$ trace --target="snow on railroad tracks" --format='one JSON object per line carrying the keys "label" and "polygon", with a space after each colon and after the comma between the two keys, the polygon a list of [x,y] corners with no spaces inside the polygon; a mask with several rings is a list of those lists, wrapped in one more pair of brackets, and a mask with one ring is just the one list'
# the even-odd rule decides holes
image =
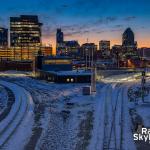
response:
{"label": "snow on railroad tracks", "polygon": [[[104,130],[103,145],[103,150],[110,150],[108,149],[120,150],[124,149],[125,150],[135,150],[135,143],[134,145],[131,129],[131,125],[128,107],[128,102],[127,91],[128,87],[123,86],[117,87],[116,85],[115,89],[116,90],[111,92],[114,93],[110,96],[109,96],[109,100],[107,99],[108,101],[105,100],[105,105],[107,105],[107,107],[105,109],[106,112],[105,115],[106,122]],[[111,94],[109,93],[106,94],[109,95]],[[110,106],[108,105],[112,105],[112,107]],[[107,117],[106,115],[108,113]],[[105,121],[103,122],[105,123]]]}
{"label": "snow on railroad tracks", "polygon": [[[117,137],[117,130],[116,126],[119,127],[118,124],[116,122],[117,116],[119,120],[120,119],[120,115],[118,116],[116,115],[120,114],[120,111],[118,111],[118,107],[119,109],[120,107],[118,104],[118,102],[120,97],[120,93],[121,89],[116,86],[116,90],[114,91],[112,90],[115,90],[110,87],[110,92],[107,92],[106,94],[105,103],[105,107],[104,112],[105,110],[104,121],[104,131],[103,144],[103,148],[104,150],[107,149],[119,149],[118,146],[118,140],[116,139]],[[118,130],[121,130],[119,128],[118,128]],[[120,131],[119,131],[119,135],[120,135]],[[120,140],[119,143],[120,145]],[[113,92],[113,96],[112,94]]]}
{"label": "snow on railroad tracks", "polygon": [[[116,84],[112,83],[114,84],[108,84],[101,90],[101,94],[97,103],[98,104],[95,109],[95,120],[92,139],[90,144],[88,148],[90,150],[92,149],[97,150],[108,150],[112,149],[117,150],[123,150],[121,149],[127,150],[135,150],[135,146],[132,138],[131,125],[130,118],[128,110],[128,106],[127,89],[129,88],[121,84]],[[129,148],[131,145],[132,149]]]}
{"label": "snow on railroad tracks", "polygon": [[11,89],[15,96],[15,102],[12,107],[9,114],[8,115],[5,119],[0,122],[0,147],[1,149],[4,145],[14,133],[17,128],[23,119],[26,113],[29,103],[29,101],[27,97],[29,96],[24,89],[14,84],[8,82],[2,81],[0,81],[0,84],[4,85],[9,88]]}

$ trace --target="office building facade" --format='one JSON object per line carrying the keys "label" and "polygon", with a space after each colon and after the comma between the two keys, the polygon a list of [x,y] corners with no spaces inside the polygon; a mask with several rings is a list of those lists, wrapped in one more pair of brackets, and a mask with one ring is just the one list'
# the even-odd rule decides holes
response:
{"label": "office building facade", "polygon": [[125,46],[133,46],[135,43],[134,38],[134,34],[132,30],[130,29],[132,28],[127,28],[124,32],[122,36],[122,45]]}
{"label": "office building facade", "polygon": [[99,43],[99,49],[101,53],[102,57],[107,58],[109,55],[110,57],[110,41],[105,40],[101,40]]}
{"label": "office building facade", "polygon": [[62,48],[63,50],[64,48],[64,35],[60,28],[58,30],[57,28],[56,37],[56,53],[57,55],[61,55]]}
{"label": "office building facade", "polygon": [[56,38],[56,43],[63,43],[64,39],[64,36],[62,31],[60,30],[62,29],[57,29]]}
{"label": "office building facade", "polygon": [[133,51],[137,50],[137,42],[135,40],[134,32],[130,29],[132,28],[127,28],[124,32],[122,36],[122,46],[125,52],[128,51]]}
{"label": "office building facade", "polygon": [[0,49],[6,49],[8,46],[8,29],[0,27]]}
{"label": "office building facade", "polygon": [[110,50],[110,41],[103,40],[99,42],[99,50],[103,51],[108,50]]}
{"label": "office building facade", "polygon": [[41,44],[41,28],[42,24],[39,22],[38,17],[39,16],[22,15],[19,17],[10,17],[10,45],[13,50],[14,55],[14,59],[17,60],[30,60],[34,59],[34,56],[37,55],[39,50],[40,50]]}
{"label": "office building facade", "polygon": [[82,45],[80,49],[80,54],[81,58],[85,60],[86,59],[91,60],[92,56],[95,56],[97,51],[97,45],[96,45],[93,43],[86,43],[82,44]]}

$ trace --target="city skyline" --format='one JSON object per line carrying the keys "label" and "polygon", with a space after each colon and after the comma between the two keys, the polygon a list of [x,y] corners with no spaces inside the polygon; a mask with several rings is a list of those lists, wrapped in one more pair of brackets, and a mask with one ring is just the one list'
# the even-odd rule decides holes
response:
{"label": "city skyline", "polygon": [[132,2],[129,0],[116,1],[108,0],[102,1],[96,0],[90,1],[78,0],[75,1],[71,0],[70,1],[66,0],[61,0],[57,2],[53,0],[34,0],[30,1],[26,0],[21,1],[17,0],[14,0],[13,3],[9,0],[4,0],[6,1],[1,2],[0,10],[1,14],[5,14],[0,16],[0,26],[4,27],[9,28],[9,17],[17,16],[22,15],[39,15],[39,21],[43,23],[42,32],[42,39],[43,43],[50,43],[53,47],[55,52],[56,38],[56,29],[61,28],[64,33],[65,40],[78,40],[80,44],[87,42],[88,37],[89,42],[93,42],[97,44],[101,40],[111,40],[111,46],[115,44],[122,44],[122,34],[127,27],[131,27],[135,34],[135,40],[138,41],[138,47],[150,47],[150,42],[149,44],[150,38],[150,13],[149,6],[150,2],[147,0],[141,1],[143,0],[133,0]]}

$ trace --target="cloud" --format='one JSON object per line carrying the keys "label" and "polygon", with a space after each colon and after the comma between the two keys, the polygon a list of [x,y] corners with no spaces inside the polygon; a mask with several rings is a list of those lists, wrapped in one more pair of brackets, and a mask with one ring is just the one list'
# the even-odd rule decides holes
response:
{"label": "cloud", "polygon": [[66,36],[70,36],[77,35],[86,34],[90,32],[89,30],[78,30],[80,31],[69,32],[64,35]]}
{"label": "cloud", "polygon": [[136,19],[136,17],[134,16],[127,16],[129,17],[125,17],[124,20],[127,21],[132,21]]}
{"label": "cloud", "polygon": [[[56,21],[54,24],[48,24],[44,27],[43,28],[43,35],[47,37],[49,36],[47,35],[51,36],[55,36],[56,34],[56,29],[60,27],[64,33],[64,36],[70,37],[76,35],[81,35],[89,33],[94,33],[94,32],[98,34],[100,34],[104,32],[106,32],[106,30],[104,30],[102,26],[104,25],[111,24],[111,23],[116,21],[117,19],[117,17],[112,16],[109,16],[105,17],[98,19],[95,20],[90,22],[89,20],[88,22],[88,20],[82,23],[68,24],[67,23],[63,25],[57,25]],[[47,19],[50,19],[48,16]]]}
{"label": "cloud", "polygon": [[98,34],[101,34],[108,31],[105,30],[103,30],[95,32]]}
{"label": "cloud", "polygon": [[64,14],[65,13],[67,14],[70,10],[68,9],[72,6],[69,4],[69,1],[65,1],[61,0],[59,2],[55,0],[38,0],[37,2],[37,6],[38,8],[43,10],[44,11],[50,12],[49,13],[50,15],[54,15],[58,17],[59,16]]}
{"label": "cloud", "polygon": [[104,24],[108,24],[116,21],[117,19],[117,17],[109,16],[110,17],[101,18],[94,22],[93,24],[98,25]]}
{"label": "cloud", "polygon": [[120,24],[117,25],[115,25],[114,28],[122,28],[124,26]]}
{"label": "cloud", "polygon": [[114,29],[108,30],[111,32],[115,32],[122,31],[122,29],[118,28],[119,29]]}

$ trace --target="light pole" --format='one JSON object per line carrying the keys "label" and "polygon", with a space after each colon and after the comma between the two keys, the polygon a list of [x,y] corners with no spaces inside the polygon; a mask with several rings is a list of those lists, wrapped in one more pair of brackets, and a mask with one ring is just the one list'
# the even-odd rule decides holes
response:
{"label": "light pole", "polygon": [[145,89],[145,85],[146,81],[145,76],[145,71],[142,71],[142,75],[141,84],[142,96],[141,94],[142,98],[142,100],[144,104],[144,100],[145,94],[144,96],[145,91],[144,93]]}
{"label": "light pole", "polygon": [[87,67],[91,68],[91,55],[90,48],[88,52],[89,54],[89,64],[88,62],[89,66]]}
{"label": "light pole", "polygon": [[94,59],[94,48],[92,48],[92,58],[91,71],[91,75],[92,73],[91,78],[91,91],[95,93],[96,91],[96,68],[95,64],[96,66]]}
{"label": "light pole", "polygon": [[87,70],[87,53],[88,49],[86,47],[85,51],[86,55],[86,72]]}
{"label": "light pole", "polygon": [[117,64],[118,70],[120,66],[119,63],[119,52],[116,53],[117,57]]}

